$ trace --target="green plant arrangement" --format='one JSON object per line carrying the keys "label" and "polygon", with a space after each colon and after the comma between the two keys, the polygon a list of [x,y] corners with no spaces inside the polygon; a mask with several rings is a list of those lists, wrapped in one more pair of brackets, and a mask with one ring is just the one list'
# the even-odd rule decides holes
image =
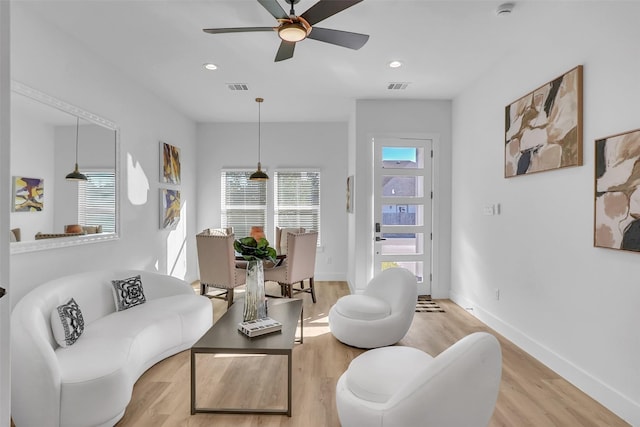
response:
{"label": "green plant arrangement", "polygon": [[235,251],[241,254],[244,259],[248,261],[255,260],[268,260],[275,264],[276,261],[277,253],[275,249],[269,246],[269,242],[264,238],[262,238],[257,241],[252,237],[248,236],[234,241],[234,247]]}

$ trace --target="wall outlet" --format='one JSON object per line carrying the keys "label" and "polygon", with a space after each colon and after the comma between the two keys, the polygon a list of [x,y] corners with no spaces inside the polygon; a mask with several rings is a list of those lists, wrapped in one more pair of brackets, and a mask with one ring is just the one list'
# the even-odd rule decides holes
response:
{"label": "wall outlet", "polygon": [[495,300],[499,300],[500,298],[500,289],[497,288],[494,290],[495,294]]}
{"label": "wall outlet", "polygon": [[328,265],[332,264],[332,258],[330,255],[326,260],[327,264],[330,264]]}

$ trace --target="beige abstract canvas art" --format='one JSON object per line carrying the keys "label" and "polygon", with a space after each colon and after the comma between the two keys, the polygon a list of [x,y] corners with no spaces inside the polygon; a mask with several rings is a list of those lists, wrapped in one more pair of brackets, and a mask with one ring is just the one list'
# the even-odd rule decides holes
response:
{"label": "beige abstract canvas art", "polygon": [[508,105],[505,110],[505,178],[566,167],[582,165],[582,65],[577,67]]}
{"label": "beige abstract canvas art", "polygon": [[595,185],[594,246],[633,251],[640,251],[640,129],[604,138],[595,141]]}

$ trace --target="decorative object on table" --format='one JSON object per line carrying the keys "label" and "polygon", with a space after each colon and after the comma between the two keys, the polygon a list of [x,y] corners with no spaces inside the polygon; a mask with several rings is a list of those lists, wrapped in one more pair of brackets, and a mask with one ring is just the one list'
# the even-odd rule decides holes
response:
{"label": "decorative object on table", "polygon": [[351,175],[347,177],[346,186],[346,212],[349,213],[353,213],[353,185],[354,177],[355,176]]}
{"label": "decorative object on table", "polygon": [[181,180],[180,149],[177,147],[160,141],[160,182],[170,184],[180,184]]}
{"label": "decorative object on table", "polygon": [[176,190],[163,188],[164,189],[160,189],[160,229],[170,229],[175,228],[180,219],[180,191]]}
{"label": "decorative object on table", "polygon": [[241,254],[244,259],[248,261],[246,272],[244,309],[243,316],[243,321],[248,321],[265,318],[267,314],[266,297],[264,283],[264,270],[263,261],[268,260],[275,263],[277,255],[275,249],[269,246],[269,243],[264,237],[257,241],[251,236],[235,240],[234,245],[235,251]]}
{"label": "decorative object on table", "polygon": [[256,171],[250,175],[249,180],[256,181],[267,181],[269,178],[267,174],[262,171],[260,158],[261,156],[261,137],[260,139],[261,133],[260,106],[264,99],[262,98],[256,98],[255,100],[258,104],[258,162]]}
{"label": "decorative object on table", "polygon": [[608,248],[640,252],[640,183],[637,178],[639,171],[638,166],[640,159],[640,129],[607,137],[595,141],[595,204],[594,227],[594,246]]}
{"label": "decorative object on table", "polygon": [[238,330],[250,337],[254,337],[264,335],[273,332],[282,331],[282,324],[278,321],[268,317],[250,321],[245,321],[238,324]]}
{"label": "decorative object on table", "polygon": [[44,202],[44,180],[40,178],[29,178],[16,176],[13,177],[14,193],[14,199],[13,208],[14,212],[23,212],[42,211]]}
{"label": "decorative object on table", "polygon": [[250,230],[250,236],[254,238],[257,242],[258,241],[263,238],[265,238],[264,227],[260,226],[252,226]]}
{"label": "decorative object on table", "polygon": [[566,167],[582,165],[582,155],[583,77],[583,66],[578,66],[505,107],[505,178]]}
{"label": "decorative object on table", "polygon": [[78,155],[79,133],[79,117],[77,117],[76,124],[76,128],[75,151],[75,166],[74,170],[70,173],[66,175],[65,179],[72,181],[86,181],[88,180],[87,176],[83,174],[79,171],[78,164]]}

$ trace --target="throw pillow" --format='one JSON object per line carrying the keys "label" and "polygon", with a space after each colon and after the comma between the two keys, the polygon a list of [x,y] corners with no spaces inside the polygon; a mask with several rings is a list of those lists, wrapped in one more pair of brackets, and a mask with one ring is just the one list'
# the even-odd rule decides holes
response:
{"label": "throw pillow", "polygon": [[121,280],[112,280],[113,289],[115,302],[117,311],[122,311],[146,302],[141,280],[141,276],[139,275],[133,277]]}
{"label": "throw pillow", "polygon": [[80,337],[84,330],[84,320],[80,308],[74,299],[70,298],[66,303],[56,307],[51,314],[51,325],[54,338],[61,347],[67,347],[73,345]]}

